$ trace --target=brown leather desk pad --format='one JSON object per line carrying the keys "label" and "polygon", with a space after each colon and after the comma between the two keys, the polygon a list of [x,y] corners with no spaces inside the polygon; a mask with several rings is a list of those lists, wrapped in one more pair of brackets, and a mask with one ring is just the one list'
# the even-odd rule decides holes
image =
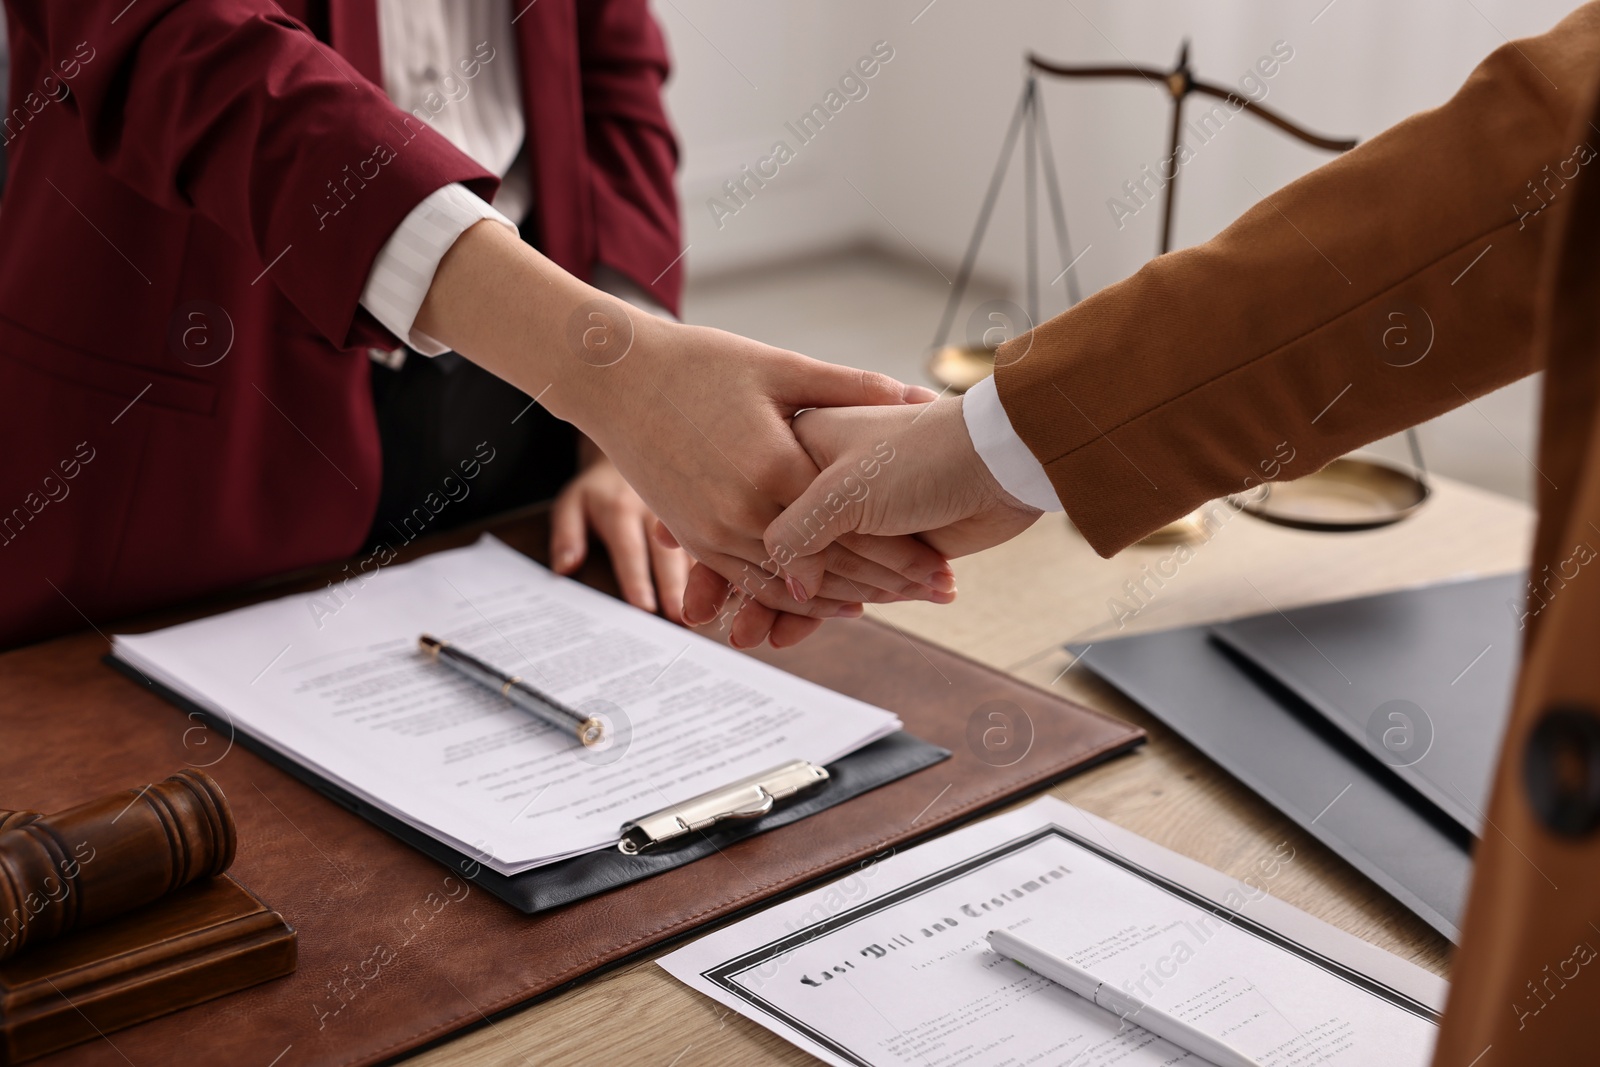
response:
{"label": "brown leather desk pad", "polygon": [[[696,862],[540,915],[525,916],[239,746],[100,662],[106,642],[93,631],[0,655],[0,803],[50,811],[129,784],[154,781],[185,765],[204,767],[226,789],[238,821],[240,846],[231,872],[299,930],[300,960],[296,974],[110,1035],[38,1063],[137,1064],[164,1062],[354,1065],[387,1061],[827,876],[940,831],[1142,742],[1142,730],[1043,692],[877,622],[835,620],[798,648],[757,655],[794,673],[896,712],[912,734],[952,750],[952,758],[789,825],[735,843]],[[323,583],[315,575],[187,611],[104,630],[152,628]],[[540,559],[548,544],[544,515],[534,512],[489,527],[511,545]],[[422,550],[454,547],[475,537],[477,527],[427,540]],[[580,577],[614,592],[605,561],[597,557]]]}

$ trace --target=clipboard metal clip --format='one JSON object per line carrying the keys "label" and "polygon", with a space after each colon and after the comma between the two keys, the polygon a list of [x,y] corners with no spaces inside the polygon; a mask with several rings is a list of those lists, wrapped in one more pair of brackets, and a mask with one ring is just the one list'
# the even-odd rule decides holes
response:
{"label": "clipboard metal clip", "polygon": [[696,831],[706,830],[724,822],[754,819],[768,814],[778,802],[826,781],[830,777],[827,769],[805,760],[794,760],[635,820],[623,824],[617,847],[624,854],[635,855],[655,848]]}

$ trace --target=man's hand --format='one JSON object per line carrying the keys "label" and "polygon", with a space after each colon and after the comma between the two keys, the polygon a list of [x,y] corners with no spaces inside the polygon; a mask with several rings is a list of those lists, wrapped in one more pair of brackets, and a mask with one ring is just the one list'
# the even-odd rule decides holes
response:
{"label": "man's hand", "polygon": [[551,513],[551,556],[553,570],[567,576],[580,568],[588,552],[588,531],[592,528],[606,547],[625,600],[646,611],[655,612],[658,602],[665,617],[682,623],[683,594],[691,561],[680,548],[667,546],[648,536],[658,520],[603,452],[586,438],[579,438],[579,471],[556,498]]}
{"label": "man's hand", "polygon": [[764,541],[768,553],[809,590],[820,581],[823,550],[846,534],[901,535],[916,533],[948,559],[981,550],[1011,539],[1032,524],[1042,512],[1021,503],[1000,487],[973,447],[963,419],[959,396],[925,405],[808,411],[794,422],[794,433],[823,472],[767,529]]}
{"label": "man's hand", "polygon": [[[792,422],[797,437],[822,473],[767,529],[764,548],[789,576],[806,583],[816,580],[823,559],[841,543],[868,544],[878,536],[916,534],[946,557],[954,557],[991,547],[1019,534],[1042,514],[1003,491],[974,450],[962,416],[959,397],[923,405],[806,411]],[[767,639],[776,647],[795,644],[818,628],[815,620],[759,610],[759,606],[744,602],[731,608],[731,642],[740,647],[752,647]],[[713,619],[728,603],[730,591],[715,573],[697,565],[691,572],[685,595],[685,617],[697,621]]]}

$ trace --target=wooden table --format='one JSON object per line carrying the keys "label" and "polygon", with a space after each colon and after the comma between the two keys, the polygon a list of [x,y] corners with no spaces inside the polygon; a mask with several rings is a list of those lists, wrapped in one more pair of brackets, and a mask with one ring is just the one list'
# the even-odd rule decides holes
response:
{"label": "wooden table", "polygon": [[[1439,974],[1447,974],[1451,945],[1336,856],[1170,731],[1073,662],[1059,646],[1414,586],[1452,578],[1502,573],[1524,565],[1531,542],[1534,515],[1519,502],[1440,478],[1433,499],[1412,519],[1385,530],[1339,535],[1292,532],[1238,514],[1185,556],[1170,547],[1134,547],[1111,561],[1097,558],[1060,515],[1048,516],[1011,543],[956,563],[960,596],[955,605],[902,604],[871,612],[905,630],[1145,727],[1151,740],[1145,748],[1062,782],[1048,792],[1232,875],[1243,877],[1285,840],[1295,855],[1265,889],[1331,923]],[[684,987],[648,959],[477,1029],[412,1059],[430,1067],[489,1064],[657,1064],[665,1067],[764,1062],[799,1064],[818,1062],[765,1030]],[[1137,601],[1127,595],[1125,581],[1178,571]]]}

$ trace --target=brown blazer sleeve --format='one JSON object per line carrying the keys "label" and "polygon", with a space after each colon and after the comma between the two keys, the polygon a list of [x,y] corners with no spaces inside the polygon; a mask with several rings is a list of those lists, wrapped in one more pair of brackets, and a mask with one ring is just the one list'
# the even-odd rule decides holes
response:
{"label": "brown blazer sleeve", "polygon": [[1600,56],[1600,3],[1582,6],[1544,36],[1506,44],[1486,59],[1446,105],[1414,116],[1261,201],[1213,240],[1154,260],[1131,277],[1001,348],[996,386],[1011,423],[1045,468],[1069,516],[1096,551],[1108,556],[1206,501],[1268,480],[1303,477],[1345,452],[1445,411],[1537,369],[1533,332],[1541,259],[1554,234],[1541,205],[1554,202],[1595,150],[1573,139]]}

